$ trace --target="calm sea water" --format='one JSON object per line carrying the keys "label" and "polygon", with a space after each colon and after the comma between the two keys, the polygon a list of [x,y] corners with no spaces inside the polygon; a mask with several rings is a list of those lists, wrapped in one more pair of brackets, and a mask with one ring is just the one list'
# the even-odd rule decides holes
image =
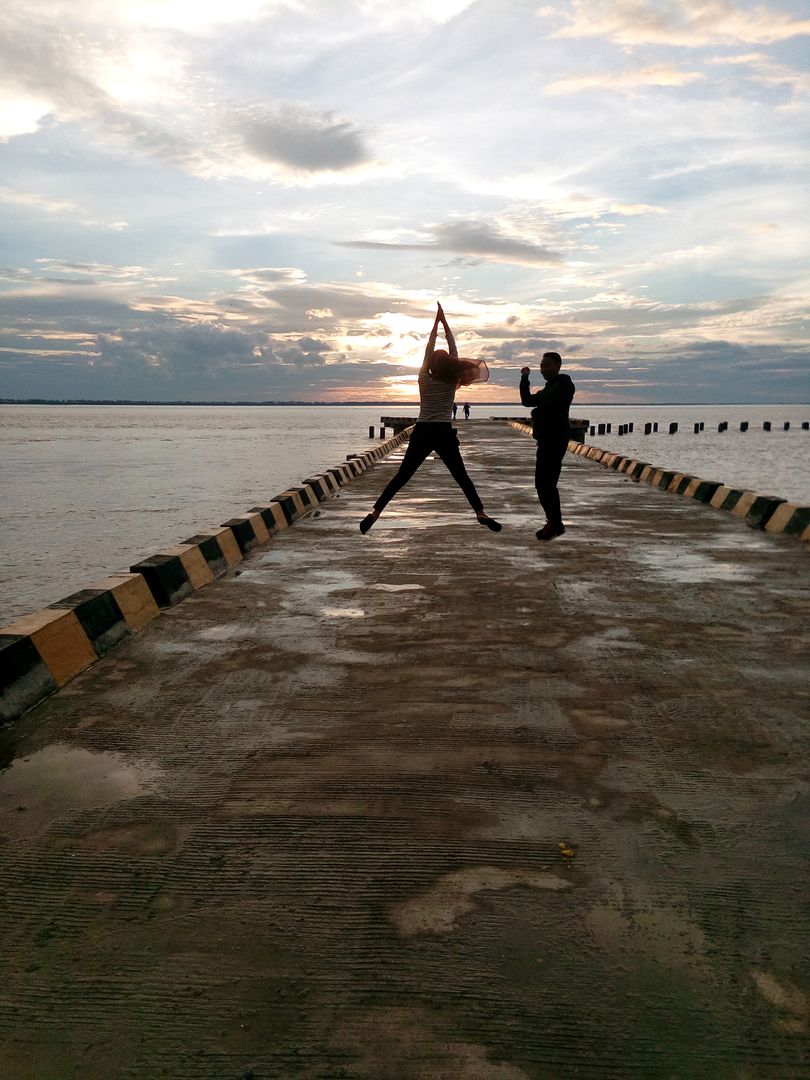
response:
{"label": "calm sea water", "polygon": [[[104,574],[124,568],[156,551],[271,498],[286,487],[369,447],[368,427],[384,415],[415,415],[413,406],[312,407],[142,406],[6,406],[0,406],[0,501],[3,523],[0,539],[0,626],[80,589]],[[800,431],[801,421],[810,419],[810,406],[664,406],[656,407],[580,406],[573,411],[593,422],[635,423],[635,435],[594,437],[593,442],[660,465],[778,495],[801,503],[810,503],[810,432]],[[474,405],[473,416],[521,415],[520,406]],[[778,428],[788,419],[793,430],[762,433],[762,421],[768,419]],[[640,433],[646,420],[657,420],[663,431],[647,437]],[[680,434],[669,437],[664,429],[672,419],[680,422]],[[705,433],[692,435],[692,422],[704,420]],[[727,420],[733,430],[718,436],[718,421]],[[739,421],[748,419],[753,430],[739,434]]]}
{"label": "calm sea water", "polygon": [[[810,505],[810,431],[801,431],[801,423],[810,421],[810,405],[726,406],[709,406],[575,407],[575,415],[588,418],[593,425],[603,422],[612,424],[612,435],[588,436],[589,443],[665,468],[671,468],[710,480],[778,496],[803,505]],[[634,433],[618,436],[618,424],[634,423]],[[659,432],[644,436],[644,424],[658,421]],[[677,422],[680,428],[675,435],[668,435],[669,422]],[[719,434],[718,426],[721,421],[728,421],[729,430]],[[705,423],[704,432],[694,434],[695,422]],[[742,421],[749,421],[749,430],[742,434],[739,429]],[[765,420],[773,424],[771,432],[763,431]],[[790,430],[782,431],[784,422],[790,422]]]}

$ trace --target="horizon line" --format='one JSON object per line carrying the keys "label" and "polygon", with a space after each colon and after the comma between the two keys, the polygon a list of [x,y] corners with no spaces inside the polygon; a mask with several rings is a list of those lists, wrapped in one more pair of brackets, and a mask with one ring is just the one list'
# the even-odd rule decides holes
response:
{"label": "horizon line", "polygon": [[[278,400],[273,399],[244,401],[179,399],[164,401],[141,399],[49,399],[36,397],[24,399],[14,398],[0,398],[0,405],[139,406],[163,406],[256,407],[362,407],[378,406],[388,408],[418,408],[420,403],[416,401],[385,401],[362,399],[351,399],[343,401],[314,400],[310,401],[298,399]],[[668,401],[643,402],[621,401],[597,401],[575,404],[576,408],[611,407],[651,408],[661,406],[674,407],[783,407],[798,408],[810,406],[810,402],[767,402],[745,401],[732,402]],[[488,401],[470,402],[472,408],[482,409],[491,406],[525,408],[519,401]]]}

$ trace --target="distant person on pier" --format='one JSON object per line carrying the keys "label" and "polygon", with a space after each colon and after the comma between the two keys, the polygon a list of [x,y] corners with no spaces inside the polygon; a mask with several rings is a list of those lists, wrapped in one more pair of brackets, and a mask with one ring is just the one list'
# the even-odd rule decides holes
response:
{"label": "distant person on pier", "polygon": [[452,409],[452,419],[455,420],[456,418],[458,407],[457,403],[453,402]]}
{"label": "distant person on pier", "polygon": [[[495,532],[502,530],[501,524],[486,514],[481,500],[465,468],[460,451],[458,437],[452,426],[454,395],[458,387],[486,381],[490,374],[484,361],[459,358],[454,338],[440,303],[427,344],[418,379],[420,398],[420,411],[400,467],[374,504],[372,511],[358,525],[362,534],[367,533],[388,503],[415,473],[431,452],[436,452],[464,493],[480,523]],[[440,323],[444,330],[448,348],[436,350],[435,346]]]}
{"label": "distant person on pier", "polygon": [[546,523],[535,535],[539,540],[546,541],[563,534],[565,530],[562,519],[559,493],[557,486],[569,438],[569,409],[576,389],[569,376],[560,372],[562,360],[558,352],[545,352],[539,368],[546,384],[539,391],[531,393],[530,367],[522,367],[519,390],[522,405],[533,409],[531,416],[533,436],[537,442],[535,485],[540,503],[546,515]]}
{"label": "distant person on pier", "polygon": [[464,419],[467,420],[469,419],[471,408],[469,403],[465,403],[463,407]]}

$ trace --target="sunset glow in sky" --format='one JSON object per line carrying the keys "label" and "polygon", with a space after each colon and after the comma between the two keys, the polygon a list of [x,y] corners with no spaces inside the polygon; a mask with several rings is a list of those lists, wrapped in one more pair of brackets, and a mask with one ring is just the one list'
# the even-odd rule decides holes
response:
{"label": "sunset glow in sky", "polygon": [[522,364],[538,365],[543,350],[559,350],[584,402],[810,402],[808,175],[810,171],[810,12],[806,0],[540,0],[80,0],[8,0],[0,15],[0,397],[175,400],[409,400],[437,299],[442,299],[464,355],[486,357],[491,383],[470,392],[471,400],[511,400]]}

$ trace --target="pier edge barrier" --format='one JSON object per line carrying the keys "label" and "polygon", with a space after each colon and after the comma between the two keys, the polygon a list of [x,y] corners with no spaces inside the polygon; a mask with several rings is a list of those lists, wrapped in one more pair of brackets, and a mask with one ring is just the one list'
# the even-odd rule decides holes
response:
{"label": "pier edge barrier", "polygon": [[268,543],[274,533],[288,527],[401,444],[411,434],[409,425],[364,454],[350,454],[343,463],[310,477],[215,528],[203,528],[179,544],[170,545],[121,571],[109,574],[62,600],[21,617],[0,628],[0,724],[11,723],[57,691],[111,649],[147,625],[162,612],[228,572],[253,548]]}

